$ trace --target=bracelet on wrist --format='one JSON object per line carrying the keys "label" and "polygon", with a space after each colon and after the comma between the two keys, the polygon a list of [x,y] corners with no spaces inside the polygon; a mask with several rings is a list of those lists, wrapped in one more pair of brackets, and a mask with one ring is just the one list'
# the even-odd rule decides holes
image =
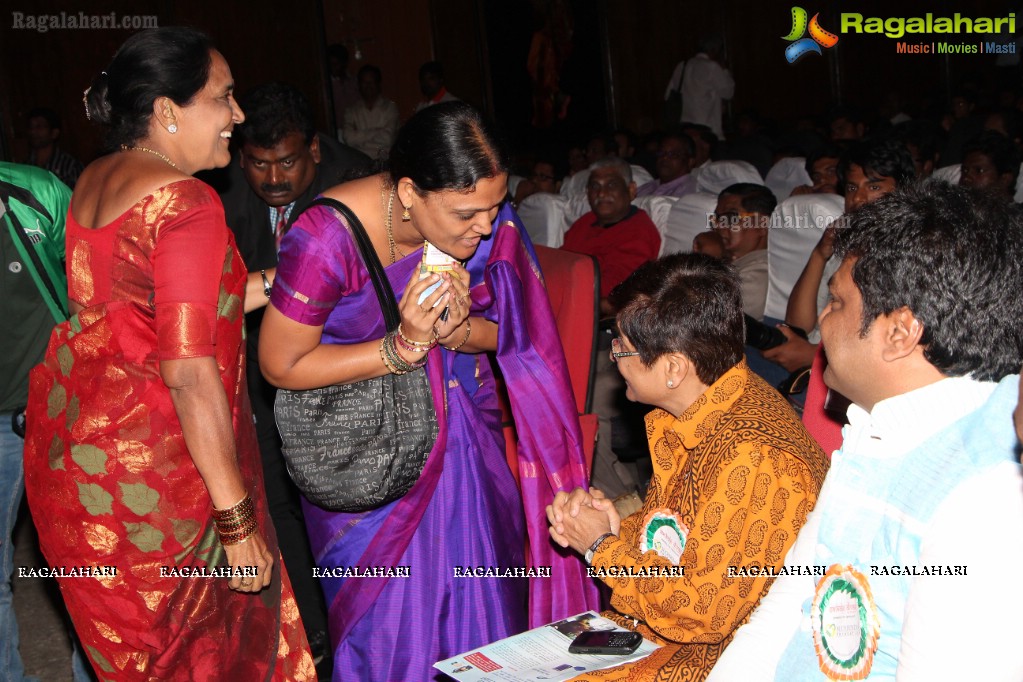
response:
{"label": "bracelet on wrist", "polygon": [[466,324],[466,329],[465,334],[461,341],[457,345],[453,346],[441,346],[449,351],[456,351],[462,347],[468,341],[471,334],[471,323],[469,318],[466,318],[465,322]]}
{"label": "bracelet on wrist", "polygon": [[264,268],[260,273],[262,280],[264,293],[267,299],[270,299],[272,291],[272,285],[268,278],[266,274],[266,270]]}
{"label": "bracelet on wrist", "polygon": [[242,500],[228,508],[222,509],[213,508],[211,515],[213,519],[222,545],[227,546],[238,544],[244,541],[258,529],[254,505],[250,496],[246,494]]}
{"label": "bracelet on wrist", "polygon": [[603,534],[589,547],[584,556],[585,561],[588,565],[592,563],[593,556],[603,542],[608,538],[615,535],[612,533],[608,532]]}
{"label": "bracelet on wrist", "polygon": [[413,353],[428,353],[437,343],[427,346],[417,346],[410,344],[403,336],[395,336],[395,343],[403,349]]}
{"label": "bracelet on wrist", "polygon": [[396,346],[396,332],[389,332],[383,339],[381,343],[381,354],[385,365],[391,373],[398,374],[405,374],[421,368],[426,365],[427,356],[414,362],[409,362],[401,355]]}
{"label": "bracelet on wrist", "polygon": [[403,341],[411,346],[418,348],[432,349],[438,342],[438,338],[435,331],[433,331],[433,337],[430,341],[422,342],[413,340],[407,337],[403,332],[401,323],[399,323],[397,330],[397,336]]}

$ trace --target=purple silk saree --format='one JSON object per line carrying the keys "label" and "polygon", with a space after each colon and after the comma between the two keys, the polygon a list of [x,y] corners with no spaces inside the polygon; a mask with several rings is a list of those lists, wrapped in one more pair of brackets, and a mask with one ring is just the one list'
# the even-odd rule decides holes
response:
{"label": "purple silk saree", "polygon": [[[354,514],[329,512],[304,502],[307,525],[317,565],[329,573],[322,582],[330,614],[336,680],[433,680],[433,662],[524,630],[598,606],[596,589],[578,556],[563,553],[550,542],[544,510],[556,491],[587,485],[577,417],[557,331],[532,247],[509,204],[503,205],[493,231],[466,265],[471,277],[472,314],[499,322],[498,360],[508,391],[519,437],[520,494],[506,462],[494,378],[487,355],[454,353],[438,348],[431,352],[427,370],[441,427],[420,480],[404,498],[372,511]],[[316,206],[298,221],[284,239],[271,303],[290,319],[322,326],[324,343],[354,343],[382,337],[385,323],[352,236],[332,210]],[[514,568],[526,566],[551,567],[550,578],[455,577],[474,567]],[[384,269],[398,299],[410,277],[418,273],[421,249]],[[408,567],[408,577],[341,577],[345,567]]]}

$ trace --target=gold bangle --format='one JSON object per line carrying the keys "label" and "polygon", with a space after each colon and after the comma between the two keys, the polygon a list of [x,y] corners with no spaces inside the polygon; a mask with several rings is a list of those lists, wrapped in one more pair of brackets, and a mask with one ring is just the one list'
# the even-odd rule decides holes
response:
{"label": "gold bangle", "polygon": [[426,342],[415,341],[404,335],[401,322],[399,324],[397,330],[397,334],[402,340],[411,345],[420,348],[432,349],[438,342],[438,338],[435,330],[433,333],[433,339]]}
{"label": "gold bangle", "polygon": [[449,351],[456,351],[466,344],[469,338],[471,333],[471,325],[470,318],[466,317],[466,332],[464,337],[461,342],[456,345],[452,347],[446,346],[441,346]]}

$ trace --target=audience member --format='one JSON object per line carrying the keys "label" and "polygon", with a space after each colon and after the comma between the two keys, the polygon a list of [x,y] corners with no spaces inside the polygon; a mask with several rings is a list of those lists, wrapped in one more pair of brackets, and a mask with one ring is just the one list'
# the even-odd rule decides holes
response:
{"label": "audience member", "polygon": [[[763,352],[765,358],[793,372],[811,365],[820,338],[816,320],[828,301],[828,282],[840,264],[832,257],[835,232],[845,223],[833,223],[824,232],[809,258],[789,297],[784,325],[777,327],[786,338],[785,343]],[[853,145],[843,156],[838,168],[838,176],[845,198],[845,210],[847,214],[882,197],[897,188],[914,182],[915,168],[908,150],[899,140],[886,138],[868,140]],[[807,339],[792,331],[791,327],[807,331]]]}
{"label": "audience member", "polygon": [[342,44],[336,43],[327,46],[328,68],[331,80],[331,89],[335,124],[338,138],[342,140],[346,110],[360,99],[357,81],[348,71],[349,61],[349,50]]}
{"label": "audience member", "polygon": [[[661,244],[660,235],[647,213],[631,204],[636,192],[630,164],[616,157],[609,157],[592,165],[586,189],[591,210],[576,221],[565,235],[563,249],[592,256],[596,259],[600,276],[600,313],[605,318],[613,316],[615,312],[608,298],[610,292],[643,263],[657,258]],[[641,478],[636,463],[620,461],[612,446],[612,423],[622,415],[621,401],[624,383],[606,353],[598,353],[593,394],[593,410],[598,416],[598,439],[594,457],[591,481],[613,498],[637,494]],[[610,348],[609,325],[605,325],[598,337],[598,347],[605,351]]]}
{"label": "audience member", "polygon": [[[773,580],[758,567],[778,565],[813,506],[828,466],[822,452],[778,393],[749,371],[743,359],[744,328],[740,286],[734,271],[720,261],[696,254],[675,254],[642,266],[611,294],[617,307],[617,333],[610,352],[628,387],[628,398],[656,408],[646,416],[646,432],[655,467],[642,508],[623,520],[602,490],[559,492],[547,511],[553,540],[582,554],[611,592],[609,619],[663,646],[647,658],[574,678],[578,680],[704,679],[739,624],[744,621]],[[646,577],[618,577],[610,571],[643,570],[654,574]]]}
{"label": "audience member", "polygon": [[636,152],[636,139],[633,133],[624,129],[618,129],[613,132],[612,136],[615,142],[616,155],[620,158],[632,163]]}
{"label": "audience member", "polygon": [[821,316],[821,334],[829,362],[824,381],[852,401],[841,449],[835,453],[817,505],[785,558],[784,566],[818,568],[821,573],[791,572],[778,578],[745,627],[741,628],[711,676],[711,681],[808,680],[854,676],[861,679],[1018,681],[1023,678],[1023,655],[1016,632],[1002,617],[1023,610],[1023,593],[1006,584],[1005,569],[1023,563],[1023,483],[1012,419],[1023,349],[1019,328],[1023,305],[1017,289],[1023,278],[1023,227],[1019,213],[996,199],[942,183],[927,183],[896,191],[850,215],[850,228],[837,232],[835,250],[843,262],[830,283],[832,300]]}
{"label": "audience member", "polygon": [[777,202],[773,194],[765,186],[748,183],[738,183],[725,188],[719,195],[713,219],[714,230],[720,235],[724,243],[726,257],[735,269],[741,284],[743,308],[745,313],[759,321],[763,319],[766,300],[768,275],[767,246],[771,216]]}
{"label": "audience member", "polygon": [[445,86],[443,65],[438,61],[430,61],[421,65],[418,75],[420,90],[424,98],[417,106],[415,110],[417,112],[424,108],[441,102],[452,101],[459,101],[459,98],[448,92]]}
{"label": "audience member", "polygon": [[805,166],[813,184],[800,186],[792,189],[791,196],[810,194],[841,194],[838,185],[838,176],[837,169],[842,153],[841,148],[834,144],[828,144],[806,157]]}
{"label": "audience member", "polygon": [[606,133],[599,133],[590,137],[585,148],[585,155],[588,167],[600,160],[617,155],[618,146],[613,136]]}
{"label": "audience member", "polygon": [[367,64],[360,68],[357,76],[360,99],[346,109],[343,136],[344,142],[375,160],[386,159],[397,133],[399,122],[399,111],[397,105],[392,101],[383,97],[381,93],[382,73],[378,67]]}
{"label": "audience member", "polygon": [[954,93],[949,103],[949,110],[943,122],[943,126],[947,132],[945,143],[940,155],[941,167],[959,164],[964,160],[963,147],[983,131],[984,118],[975,113],[977,98],[976,94],[966,87]]}
{"label": "audience member", "polygon": [[735,84],[731,75],[724,65],[723,58],[723,40],[719,35],[704,36],[699,42],[697,54],[685,64],[681,84],[682,106],[682,122],[693,123],[708,126],[718,139],[724,139],[722,123],[722,100],[730,100],[734,93]]}
{"label": "audience member", "polygon": [[705,165],[711,161],[719,138],[708,126],[694,123],[683,123],[680,127],[682,131],[690,137],[694,144],[694,153],[691,160],[691,169],[695,170]]}
{"label": "audience member", "polygon": [[61,134],[61,121],[57,113],[51,109],[43,108],[35,108],[28,113],[28,138],[30,150],[27,163],[47,170],[55,174],[64,184],[73,189],[84,167],[82,163],[58,146],[57,141]]}
{"label": "audience member", "polygon": [[581,145],[574,145],[569,148],[567,155],[568,169],[568,178],[581,171],[588,170],[589,166],[587,161],[585,148]]}
{"label": "audience member", "polygon": [[999,133],[992,131],[985,131],[964,145],[962,152],[963,159],[959,184],[974,189],[980,190],[1011,202],[1014,196],[1016,183],[1020,170],[1020,160],[1018,151],[1009,139]]}
{"label": "audience member", "polygon": [[682,197],[697,190],[695,179],[690,174],[690,166],[694,152],[694,144],[691,138],[684,133],[673,133],[663,137],[658,151],[656,164],[657,178],[641,186],[637,192],[637,196],[667,196]]}
{"label": "audience member", "polygon": [[[222,197],[227,222],[234,233],[237,246],[249,273],[263,273],[272,281],[276,267],[279,242],[304,209],[320,193],[339,182],[347,170],[370,164],[368,157],[315,132],[310,105],[302,93],[287,84],[271,83],[252,90],[242,101],[247,120],[235,129],[240,146],[238,163],[245,180],[237,179]],[[312,573],[312,560],[299,498],[285,467],[273,409],[277,389],[263,378],[258,361],[259,332],[265,307],[246,314],[248,392],[255,420],[269,511],[278,535],[283,561],[288,568],[314,659],[327,661],[318,663],[321,676],[327,673],[330,662],[326,615],[322,592]],[[326,161],[321,150],[341,148],[341,158]]]}
{"label": "audience member", "polygon": [[840,107],[831,112],[828,121],[830,140],[834,142],[852,142],[862,139],[866,133],[866,126],[862,113],[857,109],[850,107]]}
{"label": "audience member", "polygon": [[935,123],[924,120],[914,120],[902,123],[895,128],[894,134],[897,139],[901,140],[909,152],[913,161],[916,178],[921,181],[930,178],[938,163],[938,153],[944,131]]}
{"label": "audience member", "polygon": [[51,173],[31,166],[0,162],[0,249],[3,256],[1,279],[4,293],[0,300],[0,316],[10,323],[15,320],[17,333],[3,333],[0,348],[3,381],[0,391],[0,631],[3,635],[0,645],[0,669],[3,679],[18,682],[35,678],[26,678],[19,650],[19,632],[13,606],[11,581],[14,570],[14,532],[24,488],[23,449],[24,409],[28,401],[30,369],[42,360],[52,328],[67,319],[67,289],[63,263],[65,252],[64,229],[71,191]]}
{"label": "audience member", "polygon": [[516,206],[527,197],[537,193],[545,193],[556,194],[561,183],[556,179],[554,165],[550,160],[538,159],[533,165],[531,174],[520,181],[516,189],[513,202]]}
{"label": "audience member", "polygon": [[636,186],[632,179],[632,168],[627,162],[616,157],[608,157],[591,164],[586,192],[591,211],[579,218],[566,233],[562,249],[594,256],[599,265],[601,286],[601,313],[606,316],[614,314],[607,298],[608,294],[641,264],[658,256],[662,238],[647,213],[631,204],[636,195]]}

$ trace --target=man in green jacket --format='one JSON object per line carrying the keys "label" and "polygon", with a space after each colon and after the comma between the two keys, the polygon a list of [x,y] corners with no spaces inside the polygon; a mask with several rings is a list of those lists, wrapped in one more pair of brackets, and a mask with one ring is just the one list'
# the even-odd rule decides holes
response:
{"label": "man in green jacket", "polygon": [[0,679],[19,682],[36,678],[26,678],[18,649],[18,630],[12,603],[11,580],[13,569],[12,535],[24,487],[22,425],[18,423],[27,400],[29,370],[42,359],[53,325],[67,319],[67,287],[63,263],[65,251],[65,221],[72,192],[50,172],[31,166],[0,162],[0,320],[5,320],[5,331],[0,336]]}

